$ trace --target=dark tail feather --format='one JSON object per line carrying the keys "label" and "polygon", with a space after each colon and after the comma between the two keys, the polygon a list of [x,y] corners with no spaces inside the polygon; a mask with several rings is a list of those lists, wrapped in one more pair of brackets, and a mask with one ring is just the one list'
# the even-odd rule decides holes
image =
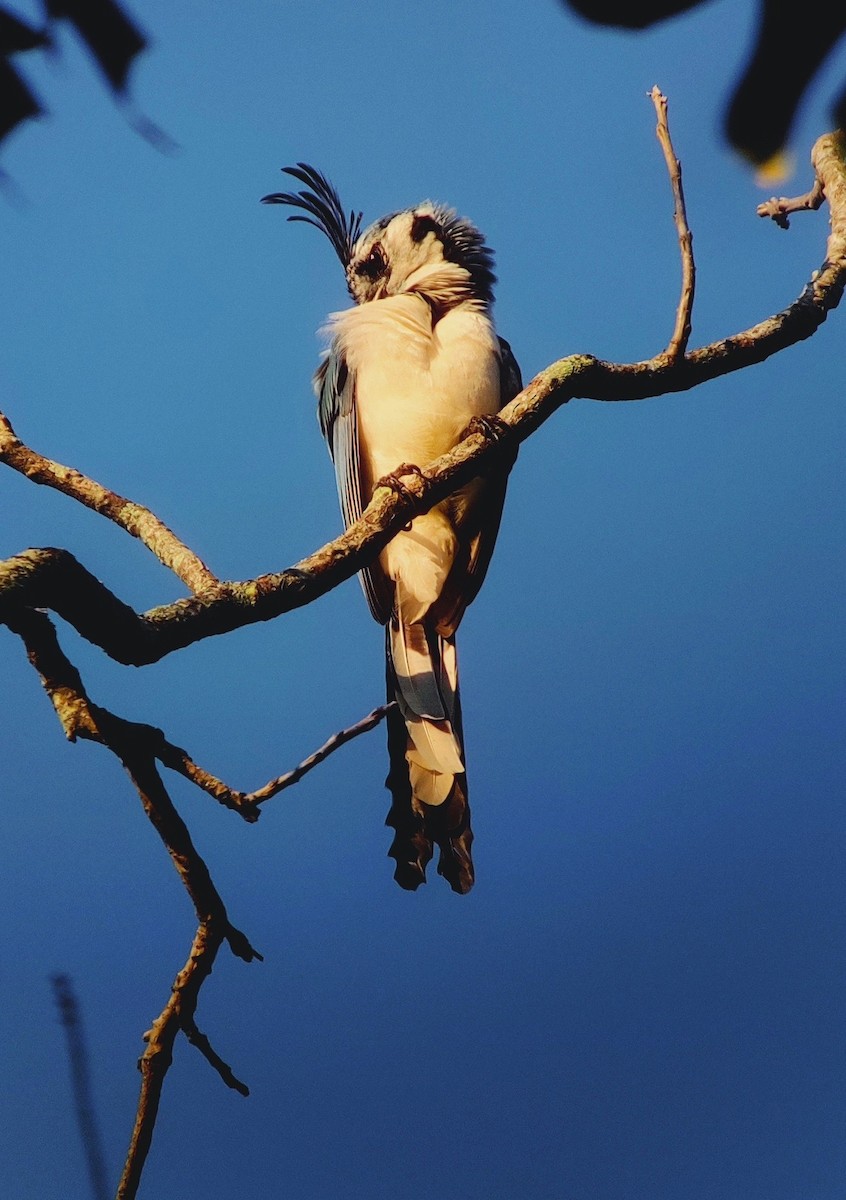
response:
{"label": "dark tail feather", "polygon": [[466,773],[456,777],[452,791],[446,802],[437,808],[427,809],[427,829],[432,839],[439,847],[438,874],[446,879],[453,891],[463,895],[469,892],[474,883],[474,871],[471,853],[473,837],[470,821],[470,811],[467,792]]}
{"label": "dark tail feather", "polygon": [[[385,784],[392,794],[392,803],[385,824],[394,829],[395,835],[388,853],[396,861],[395,880],[404,890],[415,890],[426,881],[426,868],[432,857],[435,843],[439,848],[438,872],[456,893],[465,894],[473,887],[474,873],[471,852],[473,837],[470,820],[466,774],[456,775],[449,796],[441,805],[433,806],[422,803],[413,796],[406,753],[410,737],[398,706],[390,709],[387,715],[388,746],[390,767]],[[397,683],[389,654],[387,665],[387,693],[389,701],[396,699]],[[460,736],[460,709],[456,695],[454,720]]]}
{"label": "dark tail feather", "polygon": [[[405,755],[408,737],[405,723],[397,705],[387,712],[389,772],[385,782],[392,795],[392,803],[385,824],[395,830],[395,835],[388,853],[396,862],[394,877],[399,886],[406,890],[415,890],[426,881],[425,872],[433,853],[432,841],[426,831],[425,817],[414,810],[407,762]],[[388,680],[387,694],[389,702],[394,700],[396,685],[389,661],[387,670]]]}

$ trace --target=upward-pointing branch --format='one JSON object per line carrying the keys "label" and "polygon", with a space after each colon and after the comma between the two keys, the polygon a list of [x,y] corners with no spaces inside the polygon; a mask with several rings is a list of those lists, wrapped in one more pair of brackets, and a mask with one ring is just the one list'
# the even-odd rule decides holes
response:
{"label": "upward-pointing branch", "polygon": [[0,564],[0,617],[21,607],[50,608],[118,661],[134,665],[150,663],[199,640],[273,618],[313,601],[374,560],[387,542],[415,515],[424,512],[478,474],[503,448],[524,441],[559,408],[574,398],[619,402],[684,391],[728,373],[744,369],[812,335],[840,300],[846,281],[846,170],[843,134],[822,136],[813,148],[812,162],[830,207],[831,225],[824,262],[792,304],[751,328],[673,359],[663,353],[650,360],[628,364],[607,363],[588,355],[572,355],[550,365],[501,411],[497,436],[477,428],[448,453],[428,465],[419,477],[408,477],[401,492],[379,487],[361,518],[344,533],[292,567],[243,582],[214,583],[197,595],[137,615],[65,551],[52,549],[29,550]]}

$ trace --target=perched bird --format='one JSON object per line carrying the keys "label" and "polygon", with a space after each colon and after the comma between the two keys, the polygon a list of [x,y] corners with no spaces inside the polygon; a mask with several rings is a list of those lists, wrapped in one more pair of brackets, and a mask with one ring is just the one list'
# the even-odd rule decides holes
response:
{"label": "perched bird", "polygon": [[[491,316],[494,283],[493,256],[477,228],[447,207],[429,202],[385,216],[361,233],[361,213],[345,212],[335,189],[322,173],[303,163],[283,169],[306,190],[268,195],[262,200],[303,210],[288,220],[309,222],[326,234],[343,266],[354,307],[330,316],[331,345],[315,376],[319,422],[335,467],[342,514],[347,526],[359,518],[379,483],[400,486],[398,479],[453,448],[473,421],[494,430],[496,412],[522,389],[519,369],[508,344],[496,334]],[[455,641],[456,628],[484,580],[499,527],[508,476],[515,454],[501,454],[494,468],[470,482],[399,532],[360,577],[373,617],[386,626],[388,699],[397,701],[387,714],[392,806],[386,822],[396,830],[389,855],[396,860],[395,880],[405,889],[415,890],[424,880],[435,842],[440,850],[438,871],[456,892],[467,893],[474,883],[470,824]]]}

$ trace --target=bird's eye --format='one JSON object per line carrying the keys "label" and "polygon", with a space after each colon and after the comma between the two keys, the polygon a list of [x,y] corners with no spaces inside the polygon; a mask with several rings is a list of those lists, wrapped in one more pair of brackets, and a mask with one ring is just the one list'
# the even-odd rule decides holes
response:
{"label": "bird's eye", "polygon": [[372,248],[366,259],[357,264],[355,268],[356,274],[363,276],[371,281],[375,281],[383,275],[387,268],[387,262],[381,246],[377,243]]}

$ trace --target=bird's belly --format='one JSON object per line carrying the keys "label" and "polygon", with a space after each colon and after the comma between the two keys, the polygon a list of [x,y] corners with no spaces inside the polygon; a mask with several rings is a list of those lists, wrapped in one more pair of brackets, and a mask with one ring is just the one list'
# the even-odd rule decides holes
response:
{"label": "bird's belly", "polygon": [[[422,467],[454,447],[472,417],[497,411],[500,405],[499,363],[489,338],[462,338],[452,342],[438,339],[428,360],[395,354],[368,355],[368,361],[359,365],[356,381],[356,401],[362,492],[369,498],[376,482],[402,464],[410,463]],[[441,594],[458,551],[459,527],[478,489],[471,483],[457,496],[444,501],[413,521],[410,530],[396,536],[380,555],[381,568],[396,585],[395,603],[402,620],[409,623],[422,620]]]}
{"label": "bird's belly", "polygon": [[[366,504],[377,481],[404,463],[423,467],[454,447],[472,417],[498,411],[501,403],[499,344],[487,314],[471,306],[449,310],[433,328],[431,308],[420,296],[405,294],[362,305],[335,318],[339,349],[354,376],[360,491]],[[413,520],[410,530],[398,534],[380,554],[380,567],[395,584],[395,605],[404,622],[420,622],[437,601],[448,578],[459,549],[461,529],[480,492],[473,481],[455,495]]]}
{"label": "bird's belly", "polygon": [[359,367],[356,382],[356,402],[360,455],[370,484],[403,462],[412,462],[421,467],[454,447],[472,417],[497,411],[500,405],[499,364],[488,339],[464,339],[458,344],[436,340],[434,350],[428,358],[403,354],[399,347],[387,346],[384,354],[369,353]]}

